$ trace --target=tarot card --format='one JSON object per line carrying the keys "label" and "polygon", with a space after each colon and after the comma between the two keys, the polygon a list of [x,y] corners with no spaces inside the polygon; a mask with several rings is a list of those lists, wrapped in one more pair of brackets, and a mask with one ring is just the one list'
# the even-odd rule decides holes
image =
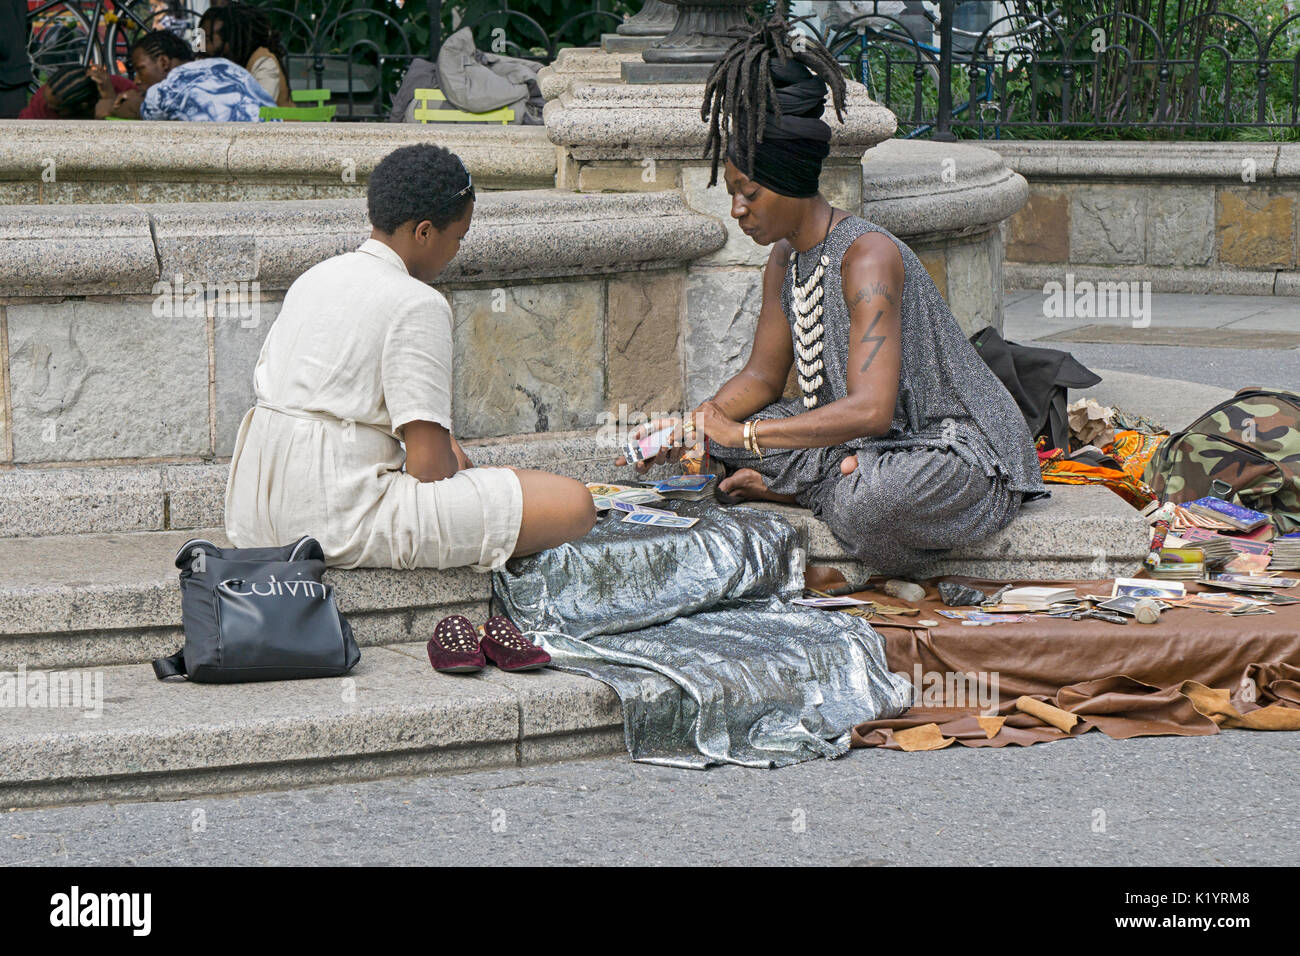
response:
{"label": "tarot card", "polygon": [[868,605],[870,602],[845,596],[829,597],[815,597],[793,599],[791,603],[803,606],[818,608],[833,608]]}
{"label": "tarot card", "polygon": [[966,616],[965,612],[955,611],[935,608],[937,614],[947,618],[960,620],[965,618]]}
{"label": "tarot card", "polygon": [[982,611],[972,611],[966,613],[966,620],[979,623],[997,624],[998,623],[1016,623],[1021,622],[1027,619],[1025,615],[1009,614],[995,614]]}
{"label": "tarot card", "polygon": [[1180,599],[1173,599],[1170,603],[1177,607],[1220,613],[1230,611],[1243,602],[1239,599],[1233,596],[1221,593],[1199,593]]}
{"label": "tarot card", "polygon": [[669,516],[647,513],[643,511],[634,511],[624,516],[623,522],[646,526],[667,527],[684,529],[692,527],[698,522],[697,518],[683,516],[674,514]]}
{"label": "tarot card", "polygon": [[1198,583],[1220,588],[1247,593],[1252,592],[1270,591],[1278,585],[1273,582],[1279,579],[1242,575],[1230,575],[1215,575],[1200,579]]}
{"label": "tarot card", "polygon": [[1273,588],[1287,589],[1300,583],[1300,579],[1287,577],[1266,575],[1245,575],[1229,573],[1212,575],[1211,579],[1217,583],[1230,582],[1246,585],[1252,585]]}
{"label": "tarot card", "polygon": [[1114,598],[1130,596],[1140,598],[1148,597],[1153,598],[1180,598],[1186,596],[1186,588],[1181,582],[1173,581],[1157,581],[1149,579],[1116,578],[1112,592]]}
{"label": "tarot card", "polygon": [[1240,554],[1224,566],[1229,571],[1247,575],[1265,570],[1270,562],[1270,556],[1266,554]]}
{"label": "tarot card", "polygon": [[624,449],[624,456],[629,464],[634,464],[645,460],[654,458],[663,446],[670,446],[675,426],[669,426],[639,438],[630,438],[627,442]]}
{"label": "tarot card", "polygon": [[677,492],[696,492],[703,491],[717,477],[711,473],[701,475],[681,475],[655,481],[649,481],[641,483],[650,487],[656,492],[662,494]]}
{"label": "tarot card", "polygon": [[[663,509],[656,508],[643,504],[630,504],[630,511],[676,518],[680,516],[675,512]],[[620,504],[626,504],[621,501]]]}
{"label": "tarot card", "polygon": [[[1099,609],[1115,612],[1128,616],[1134,616],[1137,603],[1142,600],[1149,599],[1149,596],[1142,596],[1128,595],[1115,598],[1097,605]],[[1161,611],[1169,609],[1172,605],[1160,600],[1155,601]]]}

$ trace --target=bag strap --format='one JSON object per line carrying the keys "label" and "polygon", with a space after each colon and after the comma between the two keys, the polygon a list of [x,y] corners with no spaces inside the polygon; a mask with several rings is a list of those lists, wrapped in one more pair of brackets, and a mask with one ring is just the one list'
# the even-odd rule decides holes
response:
{"label": "bag strap", "polygon": [[170,656],[152,660],[152,665],[157,679],[164,680],[170,677],[180,676],[188,678],[184,662],[183,649]]}

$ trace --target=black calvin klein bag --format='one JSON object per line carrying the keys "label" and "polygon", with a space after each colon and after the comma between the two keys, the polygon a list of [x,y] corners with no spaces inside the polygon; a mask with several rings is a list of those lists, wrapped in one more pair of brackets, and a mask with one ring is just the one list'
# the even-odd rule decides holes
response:
{"label": "black calvin klein bag", "polygon": [[181,652],[152,661],[158,679],[180,676],[202,683],[228,683],[341,676],[355,666],[361,656],[350,626],[337,609],[333,587],[321,581],[325,568],[323,551],[315,539],[306,535],[294,544],[279,548],[223,549],[204,539],[193,539],[183,544],[174,561],[179,569],[185,642]]}

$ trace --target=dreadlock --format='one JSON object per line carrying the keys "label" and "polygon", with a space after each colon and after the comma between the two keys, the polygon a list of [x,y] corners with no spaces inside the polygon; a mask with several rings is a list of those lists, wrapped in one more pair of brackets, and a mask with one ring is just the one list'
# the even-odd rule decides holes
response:
{"label": "dreadlock", "polygon": [[156,30],[145,34],[134,43],[131,49],[132,56],[138,50],[150,58],[155,58],[165,55],[172,59],[187,63],[193,59],[193,51],[189,44],[172,32],[165,30]]}
{"label": "dreadlock", "polygon": [[100,95],[99,86],[89,77],[86,66],[73,65],[61,68],[51,76],[47,82],[48,91],[56,97],[57,107],[54,111],[60,118],[73,119],[87,119],[93,117]]}
{"label": "dreadlock", "polygon": [[237,2],[209,8],[203,15],[200,22],[208,37],[212,32],[212,25],[220,24],[224,46],[222,56],[247,69],[249,59],[259,47],[264,47],[275,57],[283,74],[287,75],[284,65],[286,53],[280,32],[272,27],[267,14],[262,10],[246,3]]}
{"label": "dreadlock", "polygon": [[[773,56],[783,65],[795,59],[822,79],[830,90],[837,118],[842,122],[846,84],[840,66],[822,44],[809,36],[793,41],[792,23],[778,13],[750,30],[738,30],[728,33],[737,40],[713,67],[707,79],[701,116],[711,124],[704,154],[712,159],[709,186],[715,185],[724,137],[729,143],[734,130],[741,135],[735,145],[740,165],[750,168],[758,142],[763,140],[769,111],[778,122],[782,116],[775,85],[769,70]],[[745,117],[756,117],[756,121],[746,122]]]}

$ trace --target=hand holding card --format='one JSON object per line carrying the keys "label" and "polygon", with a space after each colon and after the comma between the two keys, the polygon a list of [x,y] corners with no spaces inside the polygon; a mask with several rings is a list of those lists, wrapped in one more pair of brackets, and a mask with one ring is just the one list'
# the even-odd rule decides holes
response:
{"label": "hand holding card", "polygon": [[639,473],[645,473],[651,466],[679,461],[695,441],[695,429],[691,422],[683,423],[679,418],[668,418],[655,420],[638,427],[626,443],[622,454],[614,462],[620,466],[632,464]]}

